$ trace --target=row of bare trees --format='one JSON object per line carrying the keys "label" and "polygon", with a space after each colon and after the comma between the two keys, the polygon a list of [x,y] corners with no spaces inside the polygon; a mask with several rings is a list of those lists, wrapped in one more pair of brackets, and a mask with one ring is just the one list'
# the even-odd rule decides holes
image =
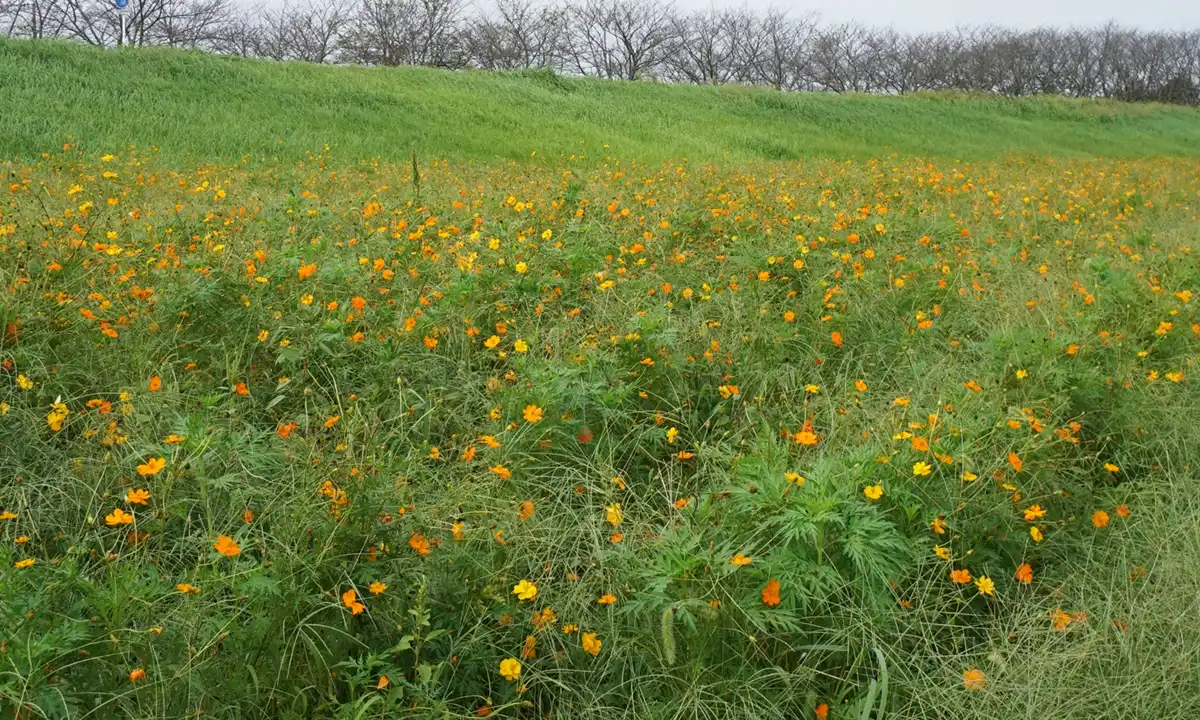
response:
{"label": "row of bare trees", "polygon": [[[1200,31],[1142,31],[1109,24],[1097,28],[1013,30],[987,25],[919,35],[858,24],[821,24],[816,17],[736,8],[683,12],[661,0],[488,0],[488,7],[468,6],[468,0],[352,0],[346,5],[321,1],[248,9],[228,0],[130,0],[128,42],[135,45],[168,45],[280,60],[503,70],[543,68],[559,73],[629,80],[656,80],[681,83],[762,85],[782,90],[893,93],[941,90],[985,92],[1017,96],[1042,93],[1200,104]],[[0,34],[33,38],[70,38],[101,46],[117,45],[120,25],[110,0],[0,0]]]}
{"label": "row of bare trees", "polygon": [[[229,0],[130,0],[126,25],[128,42],[135,45],[164,45],[215,49],[234,25],[238,13]],[[119,18],[110,0],[0,0],[0,34],[36,39],[47,38],[69,38],[100,46],[117,45],[120,35]]]}

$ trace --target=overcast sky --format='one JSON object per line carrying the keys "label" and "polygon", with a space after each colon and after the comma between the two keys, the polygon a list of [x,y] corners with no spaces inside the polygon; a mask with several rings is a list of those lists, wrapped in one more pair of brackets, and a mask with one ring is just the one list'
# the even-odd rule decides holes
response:
{"label": "overcast sky", "polygon": [[[855,20],[870,24],[889,25],[907,31],[940,30],[957,26],[989,23],[1018,28],[1036,27],[1040,25],[1073,26],[1095,26],[1112,19],[1123,25],[1148,29],[1200,29],[1200,0],[840,0],[747,0],[745,4],[751,8],[780,7],[798,14],[815,10],[827,23]],[[675,0],[680,8],[701,9],[715,4],[709,0]],[[743,3],[739,2],[716,2],[717,7],[736,7]]]}

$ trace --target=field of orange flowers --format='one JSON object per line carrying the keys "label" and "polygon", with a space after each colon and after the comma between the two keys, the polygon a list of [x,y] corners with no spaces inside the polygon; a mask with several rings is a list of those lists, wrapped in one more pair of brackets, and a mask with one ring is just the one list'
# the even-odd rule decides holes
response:
{"label": "field of orange flowers", "polygon": [[[166,167],[150,154],[89,155],[68,146],[32,165],[7,164],[0,194],[0,563],[0,710],[16,717],[712,717],[865,718],[937,716],[921,692],[934,683],[964,707],[1005,690],[1016,616],[1032,616],[1062,644],[1099,634],[1117,644],[1139,623],[1104,604],[1071,604],[1066,579],[1090,557],[1117,549],[1149,514],[1139,500],[1195,463],[1194,365],[1200,345],[1200,264],[1195,254],[1200,161],[1004,160],[966,164],[888,158],[733,167],[680,161],[659,166],[567,158],[554,165],[352,164],[317,155],[294,167]],[[1130,592],[1156,582],[1154,554],[1119,551]]]}

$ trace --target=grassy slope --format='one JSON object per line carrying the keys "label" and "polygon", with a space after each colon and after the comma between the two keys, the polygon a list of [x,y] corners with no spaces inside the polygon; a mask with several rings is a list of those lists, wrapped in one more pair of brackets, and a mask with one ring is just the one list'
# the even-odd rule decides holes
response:
{"label": "grassy slope", "polygon": [[0,157],[30,157],[59,146],[71,135],[95,153],[156,144],[166,158],[216,159],[241,157],[293,159],[331,143],[342,158],[402,159],[410,152],[481,159],[528,157],[533,150],[550,157],[579,152],[598,155],[609,152],[645,160],[684,156],[699,159],[788,159],[809,156],[870,156],[888,152],[972,159],[1015,153],[1085,154],[1123,157],[1200,154],[1200,110],[1056,99],[909,96],[904,98],[780,93],[736,87],[708,88],[556,78],[538,74],[457,73],[419,68],[348,68],[262,62],[161,49],[116,52],[60,43],[4,40],[0,42],[0,96],[5,99]]}

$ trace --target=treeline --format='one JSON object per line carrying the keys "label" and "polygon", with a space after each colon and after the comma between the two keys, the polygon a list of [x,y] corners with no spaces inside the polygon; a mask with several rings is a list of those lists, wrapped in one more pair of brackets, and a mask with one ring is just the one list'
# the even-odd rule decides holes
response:
{"label": "treeline", "polygon": [[[916,34],[858,24],[823,24],[814,16],[797,16],[778,10],[720,9],[686,12],[657,0],[497,0],[480,9],[462,0],[355,0],[346,4],[309,0],[311,4],[247,9],[229,0],[130,0],[127,35],[130,45],[164,45],[268,59],[389,66],[403,65],[504,70],[543,68],[559,73],[609,78],[703,84],[746,84],[796,91],[899,93],[941,90],[994,93],[1013,96],[1043,94],[1200,104],[1200,30],[1142,31],[1109,24],[1095,28],[1014,30],[989,26]],[[0,0],[0,33],[25,38],[69,38],[104,47],[119,44],[119,19],[109,0]]]}

